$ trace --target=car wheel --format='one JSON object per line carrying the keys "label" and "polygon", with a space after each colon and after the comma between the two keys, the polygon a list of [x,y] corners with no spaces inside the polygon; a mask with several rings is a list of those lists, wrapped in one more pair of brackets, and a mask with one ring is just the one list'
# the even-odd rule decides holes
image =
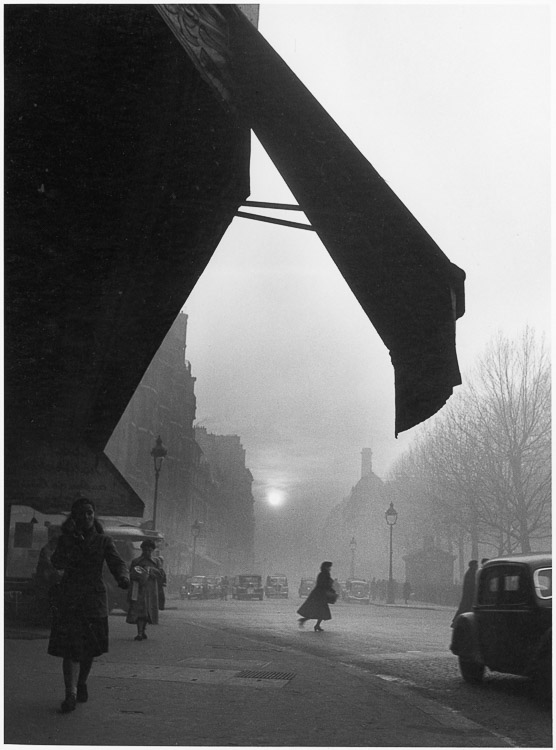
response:
{"label": "car wheel", "polygon": [[463,678],[466,682],[473,684],[479,684],[483,679],[485,667],[483,665],[460,656],[458,658],[460,671]]}

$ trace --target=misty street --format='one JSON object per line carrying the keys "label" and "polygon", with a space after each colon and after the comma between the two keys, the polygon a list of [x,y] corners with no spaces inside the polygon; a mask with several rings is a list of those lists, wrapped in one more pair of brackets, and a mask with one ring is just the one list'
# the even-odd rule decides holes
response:
{"label": "misty street", "polygon": [[314,621],[308,621],[302,630],[298,628],[296,610],[303,601],[295,596],[287,600],[243,601],[174,601],[165,616],[169,627],[178,627],[181,618],[232,631],[282,648],[299,650],[324,657],[338,663],[365,670],[383,679],[386,685],[399,687],[408,694],[416,694],[454,710],[521,747],[551,747],[551,711],[533,697],[530,683],[522,677],[490,673],[480,687],[464,684],[459,672],[457,658],[448,650],[453,612],[450,608],[426,608],[371,606],[341,603],[332,606],[332,621],[322,623],[325,633],[314,633]]}
{"label": "misty street", "polygon": [[548,3],[373,3],[7,4],[4,15],[5,185],[4,715],[6,744],[55,746],[438,747],[552,747],[552,661],[551,74],[551,11]]}

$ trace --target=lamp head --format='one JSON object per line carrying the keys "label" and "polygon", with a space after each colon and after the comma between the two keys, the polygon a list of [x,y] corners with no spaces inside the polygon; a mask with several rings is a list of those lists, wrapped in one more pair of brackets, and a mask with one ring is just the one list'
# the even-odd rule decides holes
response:
{"label": "lamp head", "polygon": [[385,514],[386,521],[389,526],[392,526],[396,524],[398,514],[396,510],[395,510],[393,506],[393,502],[391,502],[389,507]]}
{"label": "lamp head", "polygon": [[156,472],[160,471],[163,461],[167,454],[167,449],[163,446],[160,434],[156,441],[155,445],[151,451],[151,455],[153,456],[154,466]]}

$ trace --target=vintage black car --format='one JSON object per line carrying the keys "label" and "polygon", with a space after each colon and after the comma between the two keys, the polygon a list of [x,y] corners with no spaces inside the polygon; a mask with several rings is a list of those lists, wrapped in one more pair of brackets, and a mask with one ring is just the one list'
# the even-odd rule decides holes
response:
{"label": "vintage black car", "polygon": [[316,582],[314,578],[302,578],[299,585],[298,594],[300,598],[304,598],[308,596],[308,595],[314,587]]}
{"label": "vintage black car", "polygon": [[195,575],[190,578],[185,585],[181,586],[180,591],[180,598],[189,600],[196,599],[205,599],[209,598],[208,595],[209,589],[207,577],[202,575]]}
{"label": "vintage black car", "polygon": [[368,581],[361,579],[349,579],[345,582],[345,586],[342,592],[342,597],[344,601],[369,605],[370,603],[370,586]]}
{"label": "vintage black car", "polygon": [[262,584],[262,578],[260,575],[248,574],[242,574],[234,577],[232,585],[232,599],[258,599],[262,601],[264,597],[264,590]]}
{"label": "vintage black car", "polygon": [[282,574],[276,574],[267,576],[266,583],[264,591],[267,598],[289,598],[289,593],[288,580],[286,576]]}
{"label": "vintage black car", "polygon": [[487,668],[493,671],[533,677],[542,686],[550,690],[551,678],[551,639],[552,565],[550,553],[532,553],[495,558],[485,563],[478,572],[475,599],[472,611],[461,613],[454,622],[450,650],[458,657],[461,674],[464,680],[471,683],[480,683]]}

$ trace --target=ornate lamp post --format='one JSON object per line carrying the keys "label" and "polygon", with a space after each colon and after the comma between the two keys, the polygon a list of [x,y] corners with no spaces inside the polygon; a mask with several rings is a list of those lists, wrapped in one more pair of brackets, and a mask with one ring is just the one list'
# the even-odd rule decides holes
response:
{"label": "ornate lamp post", "polygon": [[354,579],[354,574],[355,568],[354,564],[355,560],[355,554],[357,543],[355,537],[352,537],[350,542],[351,560],[350,575],[350,579]]}
{"label": "ornate lamp post", "polygon": [[392,605],[395,601],[394,592],[394,585],[392,568],[393,548],[393,544],[392,537],[393,527],[396,523],[398,514],[397,513],[393,506],[393,502],[391,502],[389,507],[385,514],[386,521],[390,529],[390,539],[389,562],[389,576],[387,592],[387,603]]}
{"label": "ornate lamp post", "polygon": [[155,483],[153,509],[153,529],[156,529],[157,501],[158,493],[158,485],[159,475],[163,461],[167,454],[167,450],[163,445],[159,434],[155,445],[151,451],[151,455],[153,458],[155,474]]}
{"label": "ornate lamp post", "polygon": [[192,561],[191,576],[193,577],[195,574],[196,550],[196,542],[198,537],[201,530],[201,524],[197,519],[191,527],[191,531],[193,536],[193,552]]}

